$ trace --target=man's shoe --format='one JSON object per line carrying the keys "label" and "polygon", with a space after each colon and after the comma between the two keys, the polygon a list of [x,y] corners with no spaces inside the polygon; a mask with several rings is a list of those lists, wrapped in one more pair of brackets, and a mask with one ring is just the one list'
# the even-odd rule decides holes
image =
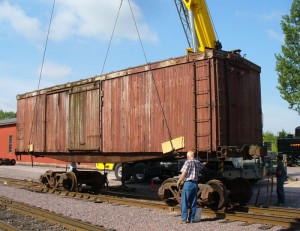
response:
{"label": "man's shoe", "polygon": [[186,224],[188,222],[181,220],[180,219],[180,224]]}

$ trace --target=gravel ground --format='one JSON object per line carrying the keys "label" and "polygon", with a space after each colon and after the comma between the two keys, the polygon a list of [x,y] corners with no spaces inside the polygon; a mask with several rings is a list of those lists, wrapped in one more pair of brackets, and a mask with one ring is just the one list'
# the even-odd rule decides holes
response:
{"label": "gravel ground", "polygon": [[[31,231],[36,230],[58,231],[66,231],[70,229],[65,229],[64,227],[57,225],[48,223],[44,221],[36,219],[26,216],[0,206],[0,219],[10,225],[21,230]],[[2,230],[1,228],[0,226],[0,230]]]}
{"label": "gravel ground", "polygon": [[[220,230],[224,231],[229,230],[258,230],[266,227],[258,224],[247,225],[241,222],[227,222],[224,220],[214,220],[203,216],[201,222],[193,224],[179,224],[180,218],[176,212],[164,212],[159,210],[138,208],[114,204],[100,203],[96,203],[88,201],[84,201],[66,197],[64,198],[51,194],[36,193],[25,190],[12,188],[2,185],[0,188],[0,196],[5,196],[14,200],[30,204],[67,216],[78,219],[108,228],[120,231],[135,230],[163,230],[199,230]],[[12,167],[6,166],[0,166],[0,176],[6,177],[27,178],[31,179],[36,178],[48,168],[40,167],[33,168],[16,165]],[[293,204],[289,207],[296,207],[300,204],[294,196],[299,194],[300,185],[298,181],[289,181],[285,186],[287,197],[287,203]],[[254,194],[261,185],[261,201],[264,197],[263,191],[266,191],[266,182],[260,182],[254,189]],[[291,169],[295,172],[294,179],[300,176],[300,168]],[[271,231],[280,230],[285,230],[280,227],[275,226],[267,230]],[[148,191],[152,193],[148,185],[144,185],[144,191]],[[117,184],[112,180],[113,176],[109,176],[111,182]],[[272,199],[276,198],[275,191]],[[251,201],[253,202],[254,198]]]}

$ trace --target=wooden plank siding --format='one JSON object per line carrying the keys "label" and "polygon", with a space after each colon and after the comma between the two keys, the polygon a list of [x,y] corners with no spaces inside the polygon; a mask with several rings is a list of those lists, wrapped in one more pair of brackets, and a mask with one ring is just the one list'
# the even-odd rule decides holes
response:
{"label": "wooden plank siding", "polygon": [[[147,65],[131,68],[79,81],[24,94],[18,96],[17,135],[17,153],[28,154],[27,147],[30,143],[34,144],[33,154],[47,156],[66,161],[89,162],[121,162],[161,158],[166,157],[175,157],[172,153],[163,155],[161,143],[178,137],[183,136],[185,141],[185,147],[179,151],[182,155],[189,150],[194,150],[205,155],[215,156],[220,147],[239,146],[254,144],[262,145],[262,120],[260,85],[260,67],[237,55],[219,51],[210,51],[196,55],[191,55],[158,62]],[[36,99],[38,99],[38,112],[34,111]],[[31,123],[36,129],[31,130]]]}

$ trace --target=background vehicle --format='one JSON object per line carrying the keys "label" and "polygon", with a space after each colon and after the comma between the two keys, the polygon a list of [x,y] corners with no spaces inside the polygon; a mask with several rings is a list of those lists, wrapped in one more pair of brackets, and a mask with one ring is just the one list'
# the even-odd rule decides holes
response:
{"label": "background vehicle", "polygon": [[[184,162],[184,159],[180,160],[166,161],[154,161],[134,162],[130,162],[126,163],[126,173],[125,180],[129,180],[132,176],[135,182],[140,183],[144,182],[153,178],[156,177],[163,181],[168,178],[175,177],[173,176],[178,176],[180,169]],[[111,163],[108,165],[104,165],[106,166],[105,170],[114,171],[117,180],[122,180],[122,163],[115,164]],[[101,170],[104,170],[104,166],[103,163],[96,163],[96,167]]]}
{"label": "background vehicle", "polygon": [[295,128],[295,135],[290,134],[286,137],[280,138],[279,137],[277,141],[278,151],[279,154],[284,154],[286,155],[287,163],[290,166],[300,165],[300,126]]}
{"label": "background vehicle", "polygon": [[[169,178],[175,177],[179,175],[182,167],[186,159],[178,159],[180,160],[160,161],[130,162],[126,163],[126,173],[125,180],[127,181],[132,177],[136,183],[142,183],[152,178],[157,177],[163,181]],[[233,179],[239,177],[249,180],[252,184],[263,178],[263,163],[261,159],[253,160],[244,160],[241,158],[228,158],[224,162],[223,171],[220,175],[216,175],[217,170],[218,166],[218,161],[209,161],[206,165],[205,176],[207,177],[207,181],[216,177],[222,177],[228,179]],[[96,163],[96,167],[100,170],[104,171],[114,171],[117,180],[122,180],[122,163],[112,164],[114,163],[106,163],[105,165],[102,163]]]}

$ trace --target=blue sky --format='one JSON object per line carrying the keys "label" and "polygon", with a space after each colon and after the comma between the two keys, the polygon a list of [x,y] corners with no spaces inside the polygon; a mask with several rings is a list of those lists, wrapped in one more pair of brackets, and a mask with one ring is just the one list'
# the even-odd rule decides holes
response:
{"label": "blue sky", "polygon": [[[241,55],[262,67],[261,80],[262,101],[264,124],[264,132],[268,131],[276,133],[283,129],[288,132],[293,133],[295,128],[300,125],[300,116],[295,112],[288,109],[288,104],[281,98],[277,88],[277,74],[275,70],[276,63],[274,54],[280,52],[284,39],[280,25],[282,15],[288,14],[293,0],[254,0],[250,1],[240,0],[229,0],[223,1],[207,0],[210,11],[217,34],[225,50],[242,49]],[[53,20],[50,33],[40,88],[48,87],[99,75],[101,72],[114,23],[121,0],[56,0]],[[0,0],[0,109],[7,111],[16,111],[16,95],[36,90],[38,86],[39,74],[53,1],[49,0]],[[152,62],[185,55],[187,44],[177,11],[173,0],[131,0],[138,26],[142,39],[148,61]],[[105,73],[144,64],[145,61],[134,26],[127,0],[124,0],[104,70]]]}

